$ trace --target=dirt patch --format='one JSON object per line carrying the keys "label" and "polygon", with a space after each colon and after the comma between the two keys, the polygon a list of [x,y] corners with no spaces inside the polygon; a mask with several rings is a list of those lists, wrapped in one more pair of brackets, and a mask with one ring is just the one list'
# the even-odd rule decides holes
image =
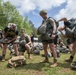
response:
{"label": "dirt patch", "polygon": [[28,70],[27,69],[26,74],[31,75],[46,75],[44,71],[39,71],[35,70],[37,71],[33,70]]}
{"label": "dirt patch", "polygon": [[61,73],[69,72],[70,70],[70,68],[66,68],[62,69],[56,72],[58,72],[58,74]]}

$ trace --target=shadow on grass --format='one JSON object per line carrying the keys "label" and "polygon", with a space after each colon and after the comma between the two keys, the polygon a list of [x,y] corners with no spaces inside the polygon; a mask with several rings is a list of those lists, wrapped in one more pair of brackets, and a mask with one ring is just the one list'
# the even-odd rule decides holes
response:
{"label": "shadow on grass", "polygon": [[[50,65],[53,63],[50,62],[48,63],[29,63],[26,65],[19,67],[15,68],[18,70],[22,69],[29,70],[36,70],[40,71],[44,68],[50,68]],[[61,62],[58,62],[58,67],[65,68],[70,68],[70,63],[63,62],[59,63]]]}
{"label": "shadow on grass", "polygon": [[70,64],[72,63],[68,63],[64,62],[62,63],[58,62],[58,66],[64,68],[70,68]]}
{"label": "shadow on grass", "polygon": [[[49,67],[51,63],[29,63],[29,64],[19,67],[16,68],[16,70],[24,69],[27,70],[36,70],[40,71],[45,67]],[[47,65],[46,66],[46,64],[47,64]]]}

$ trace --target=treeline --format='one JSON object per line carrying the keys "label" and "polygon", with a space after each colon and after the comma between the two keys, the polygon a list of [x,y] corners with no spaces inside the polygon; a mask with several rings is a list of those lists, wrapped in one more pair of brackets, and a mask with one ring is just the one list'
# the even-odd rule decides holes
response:
{"label": "treeline", "polygon": [[29,34],[33,31],[36,36],[36,28],[35,28],[33,23],[32,22],[28,20],[28,16],[27,15],[24,19],[22,16],[21,14],[20,16],[20,14],[14,5],[12,5],[9,1],[7,2],[2,2],[2,0],[0,0],[0,28],[2,29],[9,23],[16,23],[19,31],[21,28],[25,28],[26,32]]}

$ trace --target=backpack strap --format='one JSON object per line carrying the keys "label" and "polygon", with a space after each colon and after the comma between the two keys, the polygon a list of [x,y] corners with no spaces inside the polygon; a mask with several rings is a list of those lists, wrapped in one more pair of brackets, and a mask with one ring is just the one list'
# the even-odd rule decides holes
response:
{"label": "backpack strap", "polygon": [[55,21],[57,29],[59,26],[59,24],[54,18],[50,17],[47,19],[53,19]]}
{"label": "backpack strap", "polygon": [[56,25],[56,35],[57,33],[57,29],[59,25],[59,24],[56,20],[51,17],[50,16],[47,20],[48,23],[48,20],[50,25],[51,25],[53,31],[53,26],[50,22],[50,19],[54,20],[54,21]]}
{"label": "backpack strap", "polygon": [[50,21],[51,17],[49,17],[46,21],[46,33],[48,31],[52,31],[53,30],[53,26]]}

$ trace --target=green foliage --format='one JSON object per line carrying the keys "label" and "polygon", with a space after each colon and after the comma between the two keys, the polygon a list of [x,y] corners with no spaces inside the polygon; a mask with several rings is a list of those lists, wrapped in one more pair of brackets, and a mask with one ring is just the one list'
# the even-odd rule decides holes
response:
{"label": "green foliage", "polygon": [[[36,32],[35,27],[33,25],[34,29],[32,28],[31,27],[31,26],[28,21],[28,16],[27,16],[24,18],[21,16],[15,6],[12,5],[9,1],[1,3],[3,2],[0,0],[0,28],[4,29],[5,26],[9,23],[16,23],[19,31],[20,30],[23,28],[25,28],[26,31],[29,35],[33,29],[35,32]],[[36,33],[35,33],[35,34],[36,34]]]}

